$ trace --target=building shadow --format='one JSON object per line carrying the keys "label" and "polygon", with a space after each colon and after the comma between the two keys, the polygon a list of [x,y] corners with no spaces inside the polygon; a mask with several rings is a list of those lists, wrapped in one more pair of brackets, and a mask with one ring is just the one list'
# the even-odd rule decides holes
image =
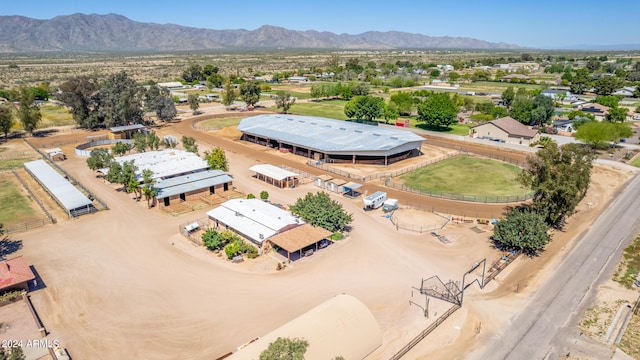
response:
{"label": "building shadow", "polygon": [[31,292],[43,289],[47,287],[45,283],[40,276],[38,272],[33,265],[29,266],[35,277],[35,279],[29,282],[28,285],[28,291]]}

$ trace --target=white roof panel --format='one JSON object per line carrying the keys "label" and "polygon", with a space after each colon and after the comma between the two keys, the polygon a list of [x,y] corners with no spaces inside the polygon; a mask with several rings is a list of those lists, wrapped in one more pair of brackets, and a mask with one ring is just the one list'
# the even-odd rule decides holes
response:
{"label": "white roof panel", "polygon": [[260,243],[274,235],[287,226],[295,224],[304,224],[305,222],[288,212],[270,204],[258,199],[232,199],[222,204],[218,207],[208,212],[208,216],[218,220],[234,229],[238,232],[243,234],[255,242]]}
{"label": "white roof panel", "polygon": [[136,173],[138,180],[141,180],[141,176],[142,170],[147,169],[152,170],[154,179],[162,179],[174,176],[180,174],[185,174],[202,170],[208,169],[208,165],[206,161],[200,158],[197,154],[185,151],[172,149],[164,149],[166,150],[153,151],[128,155],[115,158],[115,160],[121,164],[128,161],[133,161],[138,170]]}
{"label": "white roof panel", "polygon": [[91,205],[93,203],[86,196],[43,160],[38,160],[24,163],[25,168],[39,180],[49,191],[66,209],[68,211]]}
{"label": "white roof panel", "polygon": [[276,180],[280,181],[290,177],[298,177],[299,175],[295,173],[282,168],[277,167],[269,164],[259,164],[251,167],[250,170]]}
{"label": "white roof panel", "polygon": [[279,140],[294,145],[329,153],[349,153],[353,152],[383,154],[391,154],[419,147],[425,139],[410,131],[367,125],[353,122],[336,120],[319,117],[307,116],[264,114],[243,119],[238,126],[238,130],[244,133],[274,140]]}

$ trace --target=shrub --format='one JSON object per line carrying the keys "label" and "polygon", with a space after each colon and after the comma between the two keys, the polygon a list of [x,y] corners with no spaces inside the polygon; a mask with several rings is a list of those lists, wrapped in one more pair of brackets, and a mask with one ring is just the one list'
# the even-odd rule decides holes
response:
{"label": "shrub", "polygon": [[337,241],[342,240],[344,237],[342,233],[340,232],[334,232],[329,238],[332,240]]}
{"label": "shrub", "polygon": [[230,260],[240,252],[240,247],[239,243],[234,241],[226,245],[224,248],[225,253],[228,259]]}
{"label": "shrub", "polygon": [[254,194],[250,193],[247,195],[247,199],[254,199],[256,198]]}
{"label": "shrub", "polygon": [[267,200],[269,197],[269,193],[266,191],[261,191],[260,194],[260,199],[265,200]]}
{"label": "shrub", "polygon": [[22,296],[23,291],[21,290],[15,290],[13,291],[8,291],[0,295],[0,301],[10,301],[19,297]]}
{"label": "shrub", "polygon": [[208,229],[203,233],[202,238],[203,244],[210,250],[218,250],[222,248],[227,242],[222,234],[218,232],[214,229]]}

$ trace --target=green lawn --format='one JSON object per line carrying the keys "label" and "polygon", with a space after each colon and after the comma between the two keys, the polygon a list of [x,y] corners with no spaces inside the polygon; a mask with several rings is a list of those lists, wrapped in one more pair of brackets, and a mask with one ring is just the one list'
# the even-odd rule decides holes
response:
{"label": "green lawn", "polygon": [[461,90],[478,91],[483,92],[498,93],[502,93],[508,86],[512,86],[516,89],[522,87],[528,90],[539,89],[543,89],[545,85],[518,83],[497,82],[485,81],[476,82],[461,84],[460,87]]}
{"label": "green lawn", "polygon": [[639,167],[640,169],[640,157],[638,157],[632,161],[631,164],[632,166]]}
{"label": "green lawn", "polygon": [[248,116],[243,116],[241,117],[232,117],[215,119],[205,120],[197,124],[206,131],[211,130],[218,130],[230,126],[234,126],[238,125],[241,120]]}
{"label": "green lawn", "polygon": [[9,148],[4,147],[0,147],[0,153],[5,151]]}
{"label": "green lawn", "polygon": [[39,107],[42,115],[42,122],[40,126],[41,128],[53,126],[58,126],[71,125],[76,124],[70,112],[65,108],[61,106],[54,104],[46,104]]}
{"label": "green lawn", "polygon": [[0,170],[6,170],[11,169],[18,168],[22,167],[24,163],[33,160],[32,158],[18,158],[16,159],[10,159],[0,160]]}
{"label": "green lawn", "polygon": [[494,160],[464,155],[460,155],[414,171],[401,177],[406,186],[425,192],[441,192],[464,195],[493,196],[513,196],[525,194],[529,191],[518,183],[517,177],[521,170],[513,165]]}
{"label": "green lawn", "polygon": [[325,101],[297,103],[292,106],[289,112],[292,114],[300,115],[315,116],[341,120],[346,120],[347,118],[344,112],[344,106],[347,102],[343,100],[329,100]]}
{"label": "green lawn", "polygon": [[0,210],[0,223],[8,224],[24,222],[36,219],[37,215],[33,209],[29,205],[29,199],[22,194],[13,182],[3,177],[0,177]]}

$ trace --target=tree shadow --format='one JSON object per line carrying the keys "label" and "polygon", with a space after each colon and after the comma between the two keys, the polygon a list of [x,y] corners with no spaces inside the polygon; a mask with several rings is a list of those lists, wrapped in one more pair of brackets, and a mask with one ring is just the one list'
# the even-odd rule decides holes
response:
{"label": "tree shadow", "polygon": [[22,247],[22,240],[14,240],[10,239],[7,235],[1,240],[0,241],[0,257],[3,258],[21,249]]}
{"label": "tree shadow", "polygon": [[59,132],[59,130],[55,129],[43,129],[45,130],[40,130],[34,131],[32,136],[35,137],[46,137],[50,136]]}
{"label": "tree shadow", "polygon": [[40,276],[38,272],[33,265],[29,266],[35,277],[35,279],[30,282],[29,281],[28,288],[29,292],[30,292],[46,288],[47,287],[45,283]]}
{"label": "tree shadow", "polygon": [[454,128],[448,127],[438,127],[430,126],[426,124],[422,123],[419,123],[414,126],[419,129],[433,131],[445,133],[452,132]]}

